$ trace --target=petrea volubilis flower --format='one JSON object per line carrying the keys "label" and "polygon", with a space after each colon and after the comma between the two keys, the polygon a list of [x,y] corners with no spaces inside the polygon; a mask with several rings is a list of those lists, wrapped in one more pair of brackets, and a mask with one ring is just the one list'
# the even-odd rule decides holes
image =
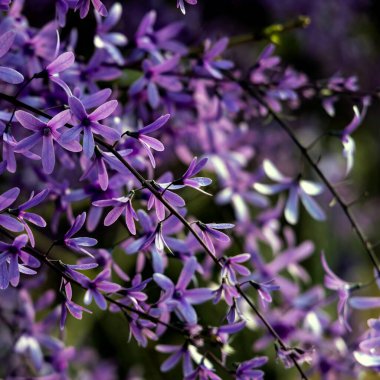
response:
{"label": "petrea volubilis flower", "polygon": [[76,141],[63,142],[61,139],[61,134],[58,130],[65,126],[71,118],[70,111],[66,110],[59,113],[47,122],[45,122],[24,111],[16,111],[15,115],[20,124],[25,128],[34,132],[35,133],[18,142],[15,149],[16,152],[23,153],[31,149],[40,142],[42,142],[42,152],[41,157],[43,169],[46,174],[50,174],[53,172],[55,165],[55,153],[54,142],[57,143],[64,148],[72,152],[78,152],[82,150],[80,144]]}
{"label": "petrea volubilis flower", "polygon": [[144,148],[147,153],[153,167],[155,168],[156,164],[151,149],[158,151],[164,151],[164,145],[157,139],[147,135],[161,128],[166,124],[170,117],[170,113],[165,115],[161,116],[152,123],[136,131],[131,132],[129,131],[126,132],[127,135],[138,140],[142,144]]}
{"label": "petrea volubilis flower", "polygon": [[69,100],[70,111],[72,112],[75,122],[73,127],[63,133],[61,137],[61,143],[66,144],[76,140],[80,133],[83,132],[83,150],[85,155],[89,158],[93,155],[95,147],[94,137],[93,134],[101,135],[103,137],[113,142],[120,138],[120,134],[115,130],[99,123],[98,121],[106,118],[114,112],[118,104],[117,100],[112,100],[105,103],[88,115],[82,102],[77,97],[71,96]]}
{"label": "petrea volubilis flower", "polygon": [[[30,268],[37,268],[40,266],[40,262],[35,258],[22,249],[26,246],[28,239],[28,235],[24,234],[17,236],[12,244],[1,242],[0,240],[0,289],[6,289],[10,283],[14,287],[19,284],[20,277],[20,273],[31,275],[36,274],[36,271]],[[20,259],[22,263],[18,263]]]}
{"label": "petrea volubilis flower", "polygon": [[29,200],[23,203],[17,207],[9,209],[9,213],[17,218],[21,222],[25,229],[30,241],[30,243],[34,248],[35,244],[35,239],[32,231],[27,222],[31,223],[39,227],[46,227],[46,222],[44,218],[37,214],[26,211],[27,210],[35,207],[42,203],[46,199],[49,194],[50,190],[46,189],[35,195],[33,191],[31,194]]}
{"label": "petrea volubilis flower", "polygon": [[113,208],[107,215],[104,221],[104,225],[107,226],[112,225],[120,217],[122,213],[125,213],[125,221],[128,228],[132,235],[136,235],[136,229],[134,220],[138,220],[137,215],[132,205],[133,193],[129,196],[126,196],[117,198],[101,200],[93,202],[93,205],[99,207],[107,207],[111,206]]}
{"label": "petrea volubilis flower", "polygon": [[312,198],[314,196],[321,194],[324,188],[322,185],[314,182],[296,178],[295,179],[283,176],[273,164],[270,160],[265,160],[263,164],[263,168],[266,175],[278,184],[271,185],[259,183],[255,183],[253,186],[255,190],[264,195],[270,195],[285,191],[289,191],[289,195],[285,207],[284,214],[287,221],[291,224],[296,224],[299,217],[299,202],[300,200],[311,216],[318,221],[323,221],[326,217],[324,212]]}
{"label": "petrea volubilis flower", "polygon": [[230,240],[229,236],[219,230],[231,229],[235,227],[235,225],[230,223],[210,223],[206,224],[199,221],[196,223],[200,230],[203,238],[207,246],[212,253],[215,254],[215,249],[214,244],[212,241],[212,237],[216,240],[221,242],[228,243]]}
{"label": "petrea volubilis flower", "polygon": [[[12,68],[0,66],[0,80],[7,83],[14,84],[18,84],[23,82],[24,78],[22,74]],[[16,36],[15,32],[10,30],[6,32],[0,36],[0,58],[6,55],[12,46]]]}
{"label": "petrea volubilis flower", "polygon": [[77,216],[74,221],[71,227],[64,236],[63,243],[68,247],[80,253],[82,253],[92,257],[93,255],[84,247],[91,247],[97,244],[97,240],[93,238],[87,237],[79,237],[73,238],[72,236],[79,232],[83,226],[85,222],[86,218],[86,212],[84,212]]}
{"label": "petrea volubilis flower", "polygon": [[124,34],[110,31],[115,25],[117,25],[121,18],[123,9],[121,3],[116,3],[112,5],[107,16],[103,19],[99,16],[99,12],[95,14],[97,19],[97,32],[94,38],[94,44],[97,48],[101,49],[105,49],[115,62],[120,65],[124,65],[124,59],[122,54],[118,48],[126,45],[128,41],[126,36]]}
{"label": "petrea volubilis flower", "polygon": [[76,0],[76,2],[75,11],[79,10],[79,14],[82,19],[86,17],[89,11],[90,7],[91,2],[93,6],[97,13],[98,13],[102,16],[106,17],[108,14],[108,12],[106,8],[103,3],[99,0]]}
{"label": "petrea volubilis flower", "polygon": [[10,215],[4,212],[8,207],[14,203],[20,193],[20,189],[15,187],[15,188],[10,189],[0,195],[0,225],[10,231],[15,232],[21,232],[24,228],[23,224]]}
{"label": "petrea volubilis flower", "polygon": [[169,307],[174,309],[179,319],[193,326],[197,321],[197,315],[195,310],[192,305],[202,303],[212,298],[213,294],[211,290],[206,288],[186,289],[193,277],[197,266],[197,260],[193,257],[186,262],[180,275],[176,285],[165,275],[156,273],[153,276],[154,281],[159,285],[164,292],[161,298],[160,302],[165,302]]}

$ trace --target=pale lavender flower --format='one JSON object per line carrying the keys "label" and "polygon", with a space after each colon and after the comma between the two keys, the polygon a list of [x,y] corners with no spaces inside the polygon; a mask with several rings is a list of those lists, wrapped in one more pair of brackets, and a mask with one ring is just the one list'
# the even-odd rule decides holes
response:
{"label": "pale lavender flower", "polygon": [[355,146],[355,142],[351,136],[351,135],[361,124],[367,112],[368,107],[370,104],[370,98],[363,98],[363,108],[361,112],[359,110],[357,106],[353,106],[354,117],[350,123],[345,127],[343,131],[334,133],[333,131],[331,135],[337,135],[339,138],[343,145],[343,155],[346,160],[346,170],[345,175],[347,176],[351,171],[353,167],[354,162]]}
{"label": "pale lavender flower", "polygon": [[96,34],[94,38],[94,45],[99,49],[105,49],[115,62],[120,65],[124,65],[124,59],[118,47],[122,47],[126,45],[128,41],[126,36],[124,34],[110,31],[120,20],[122,13],[123,9],[120,3],[114,3],[111,8],[108,15],[102,20],[97,12],[96,14],[97,24],[97,30]]}
{"label": "pale lavender flower", "polygon": [[204,380],[222,380],[214,371],[214,369],[210,368],[209,368],[203,363],[201,363],[194,371],[184,378],[184,380],[197,380],[195,379]]}
{"label": "pale lavender flower", "polygon": [[159,185],[164,188],[171,190],[175,190],[183,188],[187,186],[197,190],[205,194],[210,195],[210,194],[201,189],[201,187],[210,185],[213,181],[211,179],[204,177],[193,177],[201,171],[207,163],[208,158],[204,158],[198,161],[197,157],[194,157],[188,168],[184,174],[180,178],[168,183],[164,183],[160,182]]}
{"label": "pale lavender flower", "polygon": [[321,194],[324,189],[322,185],[315,182],[304,180],[300,178],[295,178],[295,179],[283,176],[273,164],[270,160],[264,160],[263,165],[264,172],[269,178],[278,183],[272,185],[259,183],[255,183],[253,186],[256,191],[265,195],[270,195],[285,191],[289,191],[289,195],[285,207],[284,214],[287,221],[291,224],[296,224],[299,217],[299,202],[300,200],[306,209],[313,218],[319,221],[323,221],[326,217],[324,212],[312,198],[311,196],[315,196]]}
{"label": "pale lavender flower", "polygon": [[354,357],[357,362],[361,365],[368,368],[378,371],[380,367],[380,319],[369,319],[367,323],[368,323],[369,330],[365,334],[361,341],[357,350],[353,352]]}
{"label": "pale lavender flower", "polygon": [[240,254],[232,257],[224,257],[220,260],[222,264],[222,277],[227,277],[229,281],[233,284],[237,284],[237,273],[244,276],[248,276],[250,274],[250,270],[240,264],[247,261],[251,258],[251,255],[247,253],[244,254]]}
{"label": "pale lavender flower", "polygon": [[[75,58],[74,54],[71,52],[65,52],[56,57],[46,68],[34,77],[38,78],[48,78],[52,81],[59,85],[66,92],[68,96],[72,95],[71,91],[67,84],[60,78],[60,73],[68,69],[74,64]],[[57,49],[58,51],[59,46],[58,44]]]}

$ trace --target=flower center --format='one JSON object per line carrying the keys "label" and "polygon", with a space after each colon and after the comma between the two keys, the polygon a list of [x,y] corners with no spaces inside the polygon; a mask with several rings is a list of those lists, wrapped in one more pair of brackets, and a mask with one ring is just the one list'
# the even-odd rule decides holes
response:
{"label": "flower center", "polygon": [[43,135],[45,136],[49,136],[51,133],[51,129],[48,127],[44,127],[43,130]]}

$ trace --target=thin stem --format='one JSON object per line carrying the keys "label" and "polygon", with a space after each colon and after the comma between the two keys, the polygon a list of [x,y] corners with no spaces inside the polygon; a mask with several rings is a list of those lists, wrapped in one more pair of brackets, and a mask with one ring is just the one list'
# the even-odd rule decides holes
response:
{"label": "thin stem", "polygon": [[229,74],[224,74],[236,83],[259,103],[266,108],[268,112],[276,122],[286,133],[298,148],[303,156],[317,174],[341,207],[348,220],[363,246],[365,251],[377,272],[380,276],[380,267],[378,263],[376,255],[370,243],[355,220],[349,208],[340,196],[332,184],[314,161],[309,153],[307,148],[304,147],[298,139],[289,125],[284,121],[281,118],[252,86],[248,82],[241,80],[237,80]]}

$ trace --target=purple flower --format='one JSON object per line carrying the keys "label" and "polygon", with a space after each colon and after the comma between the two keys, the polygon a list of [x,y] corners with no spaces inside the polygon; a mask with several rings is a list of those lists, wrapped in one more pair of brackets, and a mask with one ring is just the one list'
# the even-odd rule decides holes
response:
{"label": "purple flower", "polygon": [[92,257],[94,256],[84,247],[91,247],[97,244],[97,240],[93,238],[85,237],[81,237],[73,238],[71,237],[81,230],[84,224],[86,219],[86,212],[82,213],[75,218],[74,222],[71,227],[64,236],[63,243],[68,247],[78,252],[83,253]]}
{"label": "purple flower", "polygon": [[30,114],[24,111],[16,111],[15,115],[20,124],[25,128],[33,131],[33,134],[25,138],[17,143],[15,151],[21,153],[28,151],[41,141],[42,143],[42,163],[43,169],[46,174],[50,174],[53,172],[55,165],[55,156],[54,141],[66,149],[73,152],[77,152],[81,151],[81,146],[77,141],[63,142],[61,139],[61,134],[58,130],[63,127],[69,121],[71,116],[69,110],[65,110],[56,115],[50,120],[47,122],[42,121]]}
{"label": "purple flower", "polygon": [[151,331],[156,327],[156,324],[151,321],[140,318],[138,316],[129,318],[130,337],[133,335],[137,342],[140,347],[146,347],[148,343],[148,339],[156,341],[158,337],[155,332]]}
{"label": "purple flower", "polygon": [[173,39],[184,27],[184,22],[177,22],[171,23],[156,31],[153,29],[157,18],[157,12],[153,10],[144,16],[140,23],[135,36],[137,47],[148,52],[157,59],[162,59],[161,53],[159,51],[160,49],[178,54],[186,54],[187,48],[181,43]]}
{"label": "purple flower", "polygon": [[178,92],[182,90],[182,85],[175,75],[169,75],[167,74],[179,66],[180,55],[174,55],[174,56],[156,64],[147,59],[143,63],[143,67],[144,75],[134,82],[130,88],[129,92],[131,96],[136,95],[141,92],[147,87],[147,95],[150,106],[155,109],[160,105],[160,96],[158,87],[161,87],[167,91],[174,92]]}
{"label": "purple flower", "polygon": [[83,276],[81,282],[84,287],[87,288],[84,299],[84,303],[87,305],[91,304],[93,298],[100,309],[105,310],[107,307],[107,303],[102,292],[107,293],[113,293],[117,292],[121,289],[120,285],[107,281],[110,279],[111,273],[110,269],[106,269],[100,273],[96,276],[94,280],[89,280],[87,277]]}
{"label": "purple flower", "polygon": [[351,289],[356,286],[354,284],[350,284],[341,279],[336,275],[332,271],[328,265],[325,256],[322,251],[321,258],[322,264],[324,269],[326,273],[324,279],[325,286],[329,289],[336,291],[339,297],[338,304],[337,308],[339,321],[350,331],[352,330],[348,322],[348,302],[350,295]]}
{"label": "purple flower", "polygon": [[369,319],[367,323],[368,323],[369,329],[365,334],[361,341],[357,350],[353,352],[354,357],[357,362],[364,367],[371,368],[377,371],[380,367],[380,319]]}
{"label": "purple flower", "polygon": [[213,238],[219,241],[226,243],[230,241],[229,236],[224,233],[219,231],[220,230],[234,228],[234,224],[226,223],[221,223],[217,224],[215,223],[211,223],[205,224],[199,221],[195,223],[200,228],[202,237],[205,243],[211,252],[215,255],[215,248],[211,238]]}
{"label": "purple flower", "polygon": [[214,304],[218,303],[222,298],[223,297],[228,306],[233,306],[234,304],[236,299],[240,297],[240,295],[235,285],[234,284],[230,284],[225,278],[222,278],[222,282],[219,288],[215,290],[214,291],[214,301],[213,299]]}
{"label": "purple flower", "polygon": [[189,348],[192,346],[185,344],[181,346],[177,345],[157,345],[156,350],[163,353],[167,353],[171,354],[168,359],[166,359],[160,368],[162,372],[167,372],[176,366],[178,362],[182,359],[183,363],[182,368],[183,366],[183,372],[184,376],[189,375],[193,370],[190,351]]}
{"label": "purple flower", "polygon": [[[37,268],[40,266],[40,262],[35,258],[23,250],[28,241],[28,236],[25,234],[17,236],[11,245],[0,241],[0,289],[6,289],[10,282],[13,287],[19,285],[20,272],[25,274],[32,275],[37,273],[28,267]],[[20,258],[22,264],[18,263]]]}
{"label": "purple flower", "polygon": [[[176,207],[185,207],[185,202],[183,198],[164,187],[159,183],[153,181],[153,186],[161,193],[163,198],[173,206]],[[163,221],[165,218],[165,207],[163,203],[152,193],[150,193],[147,205],[147,209],[150,210],[154,207],[156,212],[157,217],[159,221]]]}
{"label": "purple flower", "polygon": [[99,49],[105,49],[115,62],[120,65],[124,65],[124,59],[121,53],[118,48],[126,45],[128,40],[124,34],[110,31],[120,20],[122,13],[123,9],[120,3],[115,3],[111,8],[109,14],[102,20],[96,12],[97,24],[97,32],[94,38],[94,45]]}
{"label": "purple flower", "polygon": [[[0,66],[0,80],[7,83],[14,84],[18,84],[23,82],[24,78],[22,74],[15,70],[11,68]],[[9,50],[13,45],[16,34],[15,32],[10,30],[6,32],[0,36],[0,58],[2,58]],[[1,10],[1,4],[0,7]]]}
{"label": "purple flower", "polygon": [[155,273],[153,276],[154,281],[165,291],[161,297],[160,302],[163,302],[169,305],[175,312],[179,319],[191,325],[197,324],[197,315],[195,310],[192,305],[202,303],[212,298],[214,293],[210,289],[204,288],[199,288],[188,290],[186,289],[193,277],[197,266],[197,261],[193,256],[191,258],[187,260],[183,268],[176,285],[174,285],[170,278],[162,274]]}
{"label": "purple flower", "polygon": [[227,277],[229,281],[233,284],[237,284],[237,280],[236,273],[244,276],[249,276],[250,270],[240,264],[247,261],[251,258],[251,255],[247,253],[241,254],[231,257],[221,258],[222,266],[222,277]]}
{"label": "purple flower", "polygon": [[212,368],[208,368],[205,364],[201,363],[194,371],[184,378],[186,380],[194,380],[198,379],[201,380],[222,380],[219,376],[215,374],[214,370]]}
{"label": "purple flower", "polygon": [[263,366],[268,362],[268,358],[264,356],[258,357],[243,362],[239,364],[236,370],[236,380],[262,380],[264,377],[264,372],[256,368]]}
{"label": "purple flower", "polygon": [[96,201],[92,203],[94,206],[101,207],[107,207],[111,206],[113,208],[107,215],[104,221],[104,226],[109,226],[116,222],[116,220],[120,217],[122,213],[125,213],[125,221],[129,231],[134,235],[136,234],[136,229],[134,220],[138,220],[137,215],[132,205],[133,193],[128,196],[102,200]]}
{"label": "purple flower", "polygon": [[34,213],[28,212],[26,210],[37,206],[44,201],[49,194],[50,190],[46,189],[40,192],[34,196],[34,192],[31,193],[29,200],[15,208],[9,209],[9,214],[16,216],[18,220],[22,223],[26,231],[31,244],[33,248],[35,245],[35,240],[32,231],[27,223],[28,222],[40,227],[46,227],[46,222],[41,216]]}
{"label": "purple flower", "polygon": [[210,40],[206,40],[205,49],[202,59],[199,60],[195,69],[202,74],[204,73],[208,74],[217,79],[222,79],[223,77],[221,70],[228,70],[233,68],[234,64],[230,61],[222,59],[219,59],[219,57],[227,47],[229,42],[228,38],[225,37],[220,39],[212,45]]}
{"label": "purple flower", "polygon": [[187,186],[195,189],[205,194],[211,195],[200,188],[203,186],[207,186],[211,184],[212,180],[208,178],[202,177],[192,177],[200,172],[207,163],[208,158],[204,158],[197,162],[197,157],[194,157],[188,168],[182,177],[170,183],[159,183],[161,187],[171,190],[175,190],[183,188]]}
{"label": "purple flower", "polygon": [[185,3],[192,5],[196,5],[197,4],[197,0],[177,0],[177,8],[180,8],[181,12],[185,15],[186,14]]}
{"label": "purple flower", "polygon": [[60,77],[60,73],[64,71],[73,65],[75,60],[75,55],[71,52],[65,52],[60,55],[53,60],[45,69],[35,76],[37,78],[48,78],[52,81],[61,86],[68,96],[71,96],[71,91],[67,85]]}
{"label": "purple flower", "polygon": [[170,117],[170,113],[165,115],[161,116],[152,123],[135,132],[131,132],[127,131],[126,134],[131,137],[136,138],[143,146],[148,155],[154,169],[156,165],[155,160],[152,154],[151,149],[158,151],[163,151],[164,147],[162,143],[158,140],[152,137],[147,135],[159,129],[166,124]]}
{"label": "purple flower", "polygon": [[7,209],[17,198],[20,192],[19,188],[15,187],[3,193],[0,197],[0,226],[1,226],[13,232],[21,232],[24,228],[23,224],[18,221],[11,216],[3,213],[5,209]]}
{"label": "purple flower", "polygon": [[270,160],[264,160],[263,166],[265,174],[273,181],[277,182],[277,184],[272,185],[256,183],[253,186],[256,191],[265,195],[272,195],[287,190],[289,191],[289,196],[285,207],[284,214],[287,221],[291,224],[296,224],[299,217],[299,201],[301,201],[311,216],[318,221],[323,221],[326,217],[324,211],[319,206],[311,197],[321,194],[323,190],[323,185],[310,181],[303,180],[299,178],[295,179],[283,176],[277,169]]}
{"label": "purple flower", "polygon": [[[82,19],[86,17],[89,11],[90,5],[90,0],[78,0],[76,6],[75,5],[75,10],[76,12],[79,8],[80,15],[80,19],[81,17]],[[108,14],[107,10],[103,3],[99,0],[91,0],[91,2],[96,11],[102,16],[107,16]]]}
{"label": "purple flower", "polygon": [[116,100],[109,101],[100,106],[90,114],[87,113],[82,102],[76,97],[73,96],[69,98],[69,105],[75,121],[74,126],[62,134],[61,141],[66,144],[76,139],[82,131],[83,133],[83,150],[85,155],[89,158],[93,155],[95,146],[94,137],[94,133],[112,141],[116,141],[120,138],[120,134],[115,130],[99,123],[98,121],[107,118],[114,111],[118,104]]}
{"label": "purple flower", "polygon": [[[354,113],[354,117],[350,123],[345,127],[343,131],[336,133],[340,139],[343,145],[343,155],[346,160],[346,176],[350,173],[353,167],[354,160],[355,146],[355,142],[351,136],[352,133],[360,126],[362,122],[365,117],[368,107],[370,104],[370,98],[363,98],[363,108],[361,114],[357,106],[353,106]],[[333,131],[331,135],[336,135]]]}
{"label": "purple flower", "polygon": [[64,288],[65,294],[65,298],[62,304],[61,308],[60,329],[63,330],[64,328],[67,316],[67,311],[75,318],[79,320],[83,319],[82,318],[83,312],[92,313],[91,311],[79,305],[72,301],[72,291],[71,284],[65,280],[63,280],[65,283]]}

